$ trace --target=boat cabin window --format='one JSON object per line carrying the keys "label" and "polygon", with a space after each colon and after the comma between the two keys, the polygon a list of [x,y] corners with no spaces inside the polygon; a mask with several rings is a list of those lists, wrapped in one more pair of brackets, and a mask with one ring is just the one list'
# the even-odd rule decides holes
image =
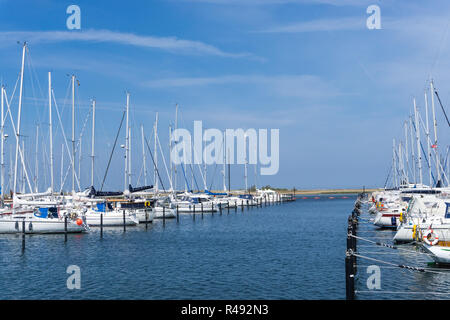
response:
{"label": "boat cabin window", "polygon": [[446,209],[445,218],[450,218],[450,203],[446,203]]}
{"label": "boat cabin window", "polygon": [[53,218],[58,218],[58,211],[56,207],[51,207],[50,209],[49,207],[48,213],[48,217]]}

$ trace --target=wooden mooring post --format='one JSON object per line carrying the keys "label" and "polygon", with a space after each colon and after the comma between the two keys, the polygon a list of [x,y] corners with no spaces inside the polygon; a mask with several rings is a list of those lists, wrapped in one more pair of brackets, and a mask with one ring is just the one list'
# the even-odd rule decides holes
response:
{"label": "wooden mooring post", "polygon": [[65,216],[64,219],[64,228],[65,242],[67,242],[67,230],[68,232],[67,227],[67,216]]}
{"label": "wooden mooring post", "polygon": [[165,219],[166,221],[165,214],[165,207],[163,204],[163,227],[165,227]]}
{"label": "wooden mooring post", "polygon": [[22,222],[22,251],[26,250],[25,249],[25,217]]}
{"label": "wooden mooring post", "polygon": [[100,213],[100,236],[102,239],[103,235],[103,220],[104,216],[103,218],[103,213]]}
{"label": "wooden mooring post", "polygon": [[123,210],[123,231],[126,232],[126,217],[125,210]]}
{"label": "wooden mooring post", "polygon": [[346,290],[346,300],[355,300],[355,276],[357,271],[356,264],[356,256],[353,254],[356,253],[356,238],[354,237],[354,233],[356,229],[356,223],[355,218],[354,220],[351,214],[348,218],[347,239],[347,247],[345,261],[345,268]]}

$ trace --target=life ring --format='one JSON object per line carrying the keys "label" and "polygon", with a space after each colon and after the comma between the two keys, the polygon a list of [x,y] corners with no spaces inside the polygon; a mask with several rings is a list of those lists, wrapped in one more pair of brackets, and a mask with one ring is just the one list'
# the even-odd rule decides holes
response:
{"label": "life ring", "polygon": [[438,236],[434,233],[432,229],[428,229],[423,236],[423,241],[429,245],[431,246],[436,245],[439,241],[439,240]]}
{"label": "life ring", "polygon": [[145,203],[145,207],[150,207],[150,201],[146,201]]}

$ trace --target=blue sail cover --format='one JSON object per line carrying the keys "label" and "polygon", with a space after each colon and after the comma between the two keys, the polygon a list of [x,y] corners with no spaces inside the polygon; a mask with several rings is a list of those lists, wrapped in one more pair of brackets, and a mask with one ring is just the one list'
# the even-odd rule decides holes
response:
{"label": "blue sail cover", "polygon": [[214,193],[207,190],[205,190],[205,193],[209,195],[215,195],[213,196],[220,195],[226,196],[228,194],[226,193]]}
{"label": "blue sail cover", "polygon": [[105,212],[106,210],[106,203],[97,203],[97,210],[95,211],[101,212]]}
{"label": "blue sail cover", "polygon": [[39,208],[39,210],[33,214],[36,215],[34,216],[41,218],[47,218],[48,216],[48,208]]}

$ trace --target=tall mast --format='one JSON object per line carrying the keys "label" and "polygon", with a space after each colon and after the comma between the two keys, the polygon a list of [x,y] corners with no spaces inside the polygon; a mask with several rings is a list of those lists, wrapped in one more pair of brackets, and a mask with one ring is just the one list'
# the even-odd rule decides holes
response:
{"label": "tall mast", "polygon": [[[22,183],[21,192],[24,193],[25,193],[25,166],[22,165],[21,170],[21,177]],[[24,140],[22,140],[22,153],[25,154],[25,147]],[[32,190],[29,191],[32,192]]]}
{"label": "tall mast", "polygon": [[396,159],[395,154],[396,156],[396,148],[395,139],[393,139],[393,174],[394,188],[398,186],[397,175]]}
{"label": "tall mast", "polygon": [[223,139],[223,173],[222,171],[223,177],[223,189],[225,193],[227,191],[226,184],[226,145],[225,132],[224,130]]}
{"label": "tall mast", "polygon": [[35,155],[35,174],[34,178],[35,190],[36,194],[38,191],[38,156],[39,146],[38,148],[39,142],[39,138],[38,140],[39,134],[39,125],[37,125],[36,128],[36,136]]}
{"label": "tall mast", "polygon": [[92,111],[93,109],[92,118],[92,124],[91,151],[91,186],[94,186],[94,171],[95,145],[95,115],[96,101],[95,98],[92,102]]}
{"label": "tall mast", "polygon": [[436,175],[437,173],[436,179],[438,185],[441,179],[440,170],[440,164],[438,150],[437,128],[437,124],[435,112],[434,98],[434,94],[435,90],[434,89],[433,80],[431,80],[430,85],[430,90],[432,106],[433,125],[434,127],[434,142],[433,147],[435,152],[436,164]]}
{"label": "tall mast", "polygon": [[[177,187],[177,168],[176,164],[173,164],[174,170],[174,190],[176,193]],[[177,130],[178,120],[178,104],[176,104],[175,117],[175,131]]]}
{"label": "tall mast", "polygon": [[74,195],[75,191],[75,77],[76,76],[72,75],[72,192]]}
{"label": "tall mast", "polygon": [[420,145],[420,127],[415,97],[413,100],[414,105],[415,119],[416,136],[417,148],[418,170],[419,170],[419,180],[420,184],[423,184],[422,169],[422,159]]}
{"label": "tall mast", "polygon": [[60,186],[61,192],[63,189],[63,179],[64,163],[64,144],[62,144],[61,153],[61,159],[60,176]]}
{"label": "tall mast", "polygon": [[18,113],[17,123],[16,140],[15,160],[14,173],[14,181],[13,192],[16,193],[17,181],[18,158],[19,149],[20,145],[19,146],[20,136],[21,112],[22,106],[22,104],[23,84],[24,72],[24,66],[25,54],[27,45],[25,41],[23,47],[22,56],[22,60],[20,78],[19,100]]}
{"label": "tall mast", "polygon": [[[172,138],[171,140],[172,132],[172,125],[169,124],[169,157],[170,175],[170,182],[173,189],[173,173],[172,156],[172,151],[171,153],[172,147]],[[173,192],[176,190],[174,189],[171,191]]]}
{"label": "tall mast", "polygon": [[158,111],[156,114],[154,129],[154,162],[155,160],[154,169],[154,174],[155,188],[155,192],[158,192],[159,187],[157,174],[158,158],[157,153],[158,155],[157,148],[157,136],[158,118]]}
{"label": "tall mast", "polygon": [[128,129],[129,131],[129,135],[128,133],[129,139],[128,157],[128,184],[132,185],[131,174],[132,174],[131,167],[131,127],[129,127]]}
{"label": "tall mast", "polygon": [[431,143],[430,137],[429,124],[428,105],[427,93],[425,89],[424,96],[425,100],[426,124],[426,134],[427,140],[426,138],[427,144],[427,151],[429,178],[429,186],[432,187],[432,180],[431,161],[431,150],[430,141]]}
{"label": "tall mast", "polygon": [[144,184],[146,187],[147,183],[147,174],[146,159],[146,155],[144,141],[145,140],[144,135],[144,130],[143,125],[141,125],[141,129],[142,147],[143,162],[144,180]]}
{"label": "tall mast", "polygon": [[404,124],[405,143],[405,151],[406,169],[405,171],[406,175],[406,179],[408,184],[410,183],[409,176],[409,158],[408,141],[407,123],[407,121],[405,121]]}
{"label": "tall mast", "polygon": [[5,167],[4,158],[4,142],[5,138],[4,131],[4,87],[2,83],[1,90],[1,115],[0,132],[1,136],[0,141],[1,148],[0,152],[1,178],[0,186],[1,192],[1,204],[3,205],[5,189],[4,188],[4,171]]}
{"label": "tall mast", "polygon": [[48,89],[49,109],[49,139],[50,147],[49,145],[50,151],[50,177],[51,191],[53,195],[54,187],[54,178],[53,157],[53,144],[52,123],[52,107],[51,86],[51,72],[48,72]]}
{"label": "tall mast", "polygon": [[405,179],[404,170],[404,164],[402,154],[402,142],[400,141],[398,145],[398,155],[399,169],[401,174],[400,185],[402,185]]}
{"label": "tall mast", "polygon": [[128,175],[128,158],[129,138],[129,94],[127,91],[126,96],[126,135],[125,154],[125,163],[124,182],[124,190],[128,190],[128,185],[127,181]]}
{"label": "tall mast", "polygon": [[409,129],[410,135],[411,153],[412,165],[414,181],[415,185],[417,183],[417,179],[416,162],[415,153],[413,145],[414,138],[413,137],[413,132],[412,117],[410,114],[409,119]]}

